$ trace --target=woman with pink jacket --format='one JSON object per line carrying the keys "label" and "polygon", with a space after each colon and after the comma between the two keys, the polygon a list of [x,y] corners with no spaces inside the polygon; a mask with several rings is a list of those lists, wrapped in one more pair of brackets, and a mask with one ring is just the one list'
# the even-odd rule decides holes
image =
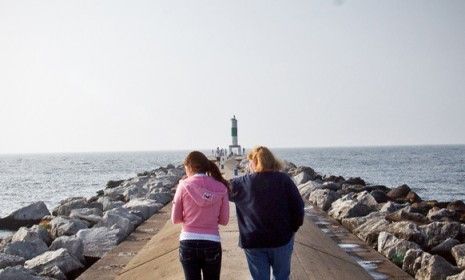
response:
{"label": "woman with pink jacket", "polygon": [[197,151],[190,152],[184,161],[185,170],[187,177],[179,182],[173,201],[172,213],[171,219],[173,223],[182,223],[182,230],[180,236],[180,246],[179,251],[180,261],[183,267],[186,280],[196,279],[202,279],[201,274],[204,280],[215,279],[220,279],[221,262],[222,252],[219,233],[219,224],[224,225],[228,223],[229,219],[228,182],[222,177],[221,173],[215,163],[211,161],[202,153]]}

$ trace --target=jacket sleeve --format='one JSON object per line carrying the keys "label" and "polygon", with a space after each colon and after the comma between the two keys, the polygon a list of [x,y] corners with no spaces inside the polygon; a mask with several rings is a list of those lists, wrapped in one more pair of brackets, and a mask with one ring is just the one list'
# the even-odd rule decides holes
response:
{"label": "jacket sleeve", "polygon": [[219,219],[218,223],[222,225],[227,225],[229,221],[229,207],[228,194],[227,194],[223,197],[221,206],[220,208]]}
{"label": "jacket sleeve", "polygon": [[291,224],[293,231],[296,232],[303,223],[304,215],[304,203],[302,198],[299,192],[297,187],[290,177],[288,177],[289,199]]}
{"label": "jacket sleeve", "polygon": [[235,179],[231,179],[229,183],[228,193],[229,201],[234,202],[236,201],[237,195],[237,190],[238,178],[233,178]]}
{"label": "jacket sleeve", "polygon": [[173,224],[182,223],[183,221],[183,203],[182,198],[184,191],[184,185],[182,181],[180,181],[177,187],[173,201],[171,217],[171,220]]}

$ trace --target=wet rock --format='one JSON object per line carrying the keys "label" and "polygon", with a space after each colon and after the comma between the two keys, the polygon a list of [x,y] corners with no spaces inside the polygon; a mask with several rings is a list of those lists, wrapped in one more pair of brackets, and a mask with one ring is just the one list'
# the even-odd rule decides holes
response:
{"label": "wet rock", "polygon": [[408,241],[401,239],[399,239],[393,235],[387,232],[380,232],[378,239],[378,251],[396,264],[402,266],[406,252],[410,249],[421,249],[419,245],[413,242]]}
{"label": "wet rock", "polygon": [[53,242],[49,248],[49,250],[50,250],[54,251],[62,248],[67,250],[70,254],[78,260],[82,262],[84,261],[83,250],[83,241],[75,236],[61,236],[53,241]]}
{"label": "wet rock", "polygon": [[25,261],[25,258],[19,256],[2,253],[0,251],[0,269],[7,267],[19,265],[23,265]]}
{"label": "wet rock", "polygon": [[33,242],[29,241],[15,241],[10,243],[6,245],[3,251],[3,252],[7,254],[14,255],[22,257],[27,260],[39,255],[47,251],[48,247],[42,240],[39,239]]}
{"label": "wet rock", "polygon": [[72,272],[84,267],[77,259],[70,255],[66,249],[62,248],[60,249],[46,252],[32,259],[25,262],[24,267],[32,270],[37,273],[41,273],[46,268],[50,269],[54,266],[56,266],[65,274]]}
{"label": "wet rock", "polygon": [[11,267],[7,267],[4,269],[0,269],[0,279],[5,280],[45,280],[44,278],[36,275],[30,270],[25,268],[22,266],[18,265],[18,266]]}
{"label": "wet rock", "polygon": [[84,249],[84,256],[88,257],[92,257],[101,258],[108,252],[118,245],[119,236],[118,238],[119,229],[111,229],[104,227],[93,227],[95,228],[81,230],[76,234],[77,238],[81,239],[83,243]]}
{"label": "wet rock", "polygon": [[411,191],[406,195],[405,200],[408,201],[410,203],[412,203],[421,202],[422,200],[419,195],[415,192],[413,191]]}
{"label": "wet rock", "polygon": [[446,279],[446,277],[459,273],[461,271],[457,267],[453,266],[440,256],[434,255],[429,258],[422,259],[421,268],[417,271],[415,275],[415,279],[426,279],[430,280],[441,279]]}
{"label": "wet rock", "polygon": [[345,180],[345,183],[351,185],[359,185],[366,186],[366,182],[362,179],[359,177],[350,177],[349,179]]}
{"label": "wet rock", "polygon": [[391,200],[395,200],[405,198],[407,195],[411,190],[409,186],[404,184],[404,185],[399,186],[390,190],[387,194],[387,195]]}
{"label": "wet rock", "polygon": [[402,221],[400,222],[396,222],[392,223],[387,227],[386,231],[401,239],[413,242],[414,242],[422,247],[425,242],[425,237],[424,233],[420,229],[418,225],[412,222],[408,221]]}
{"label": "wet rock", "polygon": [[297,187],[301,196],[303,197],[303,199],[307,200],[311,192],[312,192],[317,189],[321,189],[322,188],[322,184],[315,181],[309,181],[304,184],[298,185]]}
{"label": "wet rock", "polygon": [[68,236],[76,234],[79,230],[88,228],[89,224],[79,219],[73,219],[60,216],[55,218],[49,223],[51,227],[50,232],[53,238],[56,238],[64,235]]}
{"label": "wet rock", "polygon": [[425,236],[425,244],[426,248],[431,248],[438,245],[443,242],[449,238],[457,238],[461,232],[461,228],[459,223],[455,222],[434,222],[427,225],[420,226],[420,230],[422,231]]}
{"label": "wet rock", "polygon": [[25,207],[19,209],[13,212],[4,218],[0,218],[0,228],[6,229],[15,230],[22,226],[30,226],[34,224],[39,223],[41,219],[45,216],[50,215],[50,213],[43,201],[39,201],[31,204]]}
{"label": "wet rock", "polygon": [[416,273],[421,266],[421,257],[424,252],[420,249],[410,249],[405,253],[404,262],[403,260],[402,270],[406,271],[408,273],[414,277]]}
{"label": "wet rock", "polygon": [[124,205],[123,207],[131,210],[140,211],[144,220],[148,219],[150,217],[161,209],[164,205],[157,202],[153,200],[147,199],[134,199]]}
{"label": "wet rock", "polygon": [[386,193],[382,191],[378,190],[375,190],[370,192],[371,196],[375,199],[377,203],[385,203],[389,201],[390,200]]}
{"label": "wet rock", "polygon": [[443,257],[448,261],[451,263],[455,263],[456,261],[452,255],[451,251],[453,247],[460,244],[461,243],[457,240],[452,238],[449,238],[444,241],[438,245],[432,248],[430,252],[433,254],[439,255]]}
{"label": "wet rock", "polygon": [[326,189],[318,189],[310,193],[308,200],[315,205],[320,208],[324,211],[326,211],[330,208],[332,203],[336,200],[340,198],[339,194],[333,191]]}
{"label": "wet rock", "polygon": [[456,263],[459,268],[464,269],[465,269],[465,244],[455,245],[451,250],[451,253],[454,258]]}
{"label": "wet rock", "polygon": [[106,188],[110,188],[109,189],[117,187],[121,185],[124,181],[125,180],[111,180],[107,182],[106,187]]}

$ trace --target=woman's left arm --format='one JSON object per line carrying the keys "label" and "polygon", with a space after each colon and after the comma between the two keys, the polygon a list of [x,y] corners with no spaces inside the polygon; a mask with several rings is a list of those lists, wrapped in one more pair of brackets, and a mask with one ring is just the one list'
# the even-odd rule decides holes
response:
{"label": "woman's left arm", "polygon": [[228,194],[225,194],[222,199],[219,216],[219,220],[218,223],[222,225],[227,225],[229,221],[229,205]]}
{"label": "woman's left arm", "polygon": [[173,224],[182,223],[183,221],[183,209],[182,196],[184,188],[182,181],[180,181],[176,190],[176,192],[172,203],[173,203],[171,216],[171,220]]}

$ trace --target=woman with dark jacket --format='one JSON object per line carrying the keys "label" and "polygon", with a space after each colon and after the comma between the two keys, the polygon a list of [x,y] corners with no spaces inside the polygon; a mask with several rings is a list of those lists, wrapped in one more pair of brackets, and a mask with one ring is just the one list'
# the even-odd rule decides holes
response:
{"label": "woman with dark jacket", "polygon": [[250,272],[254,280],[265,279],[270,280],[270,267],[273,272],[273,278],[279,280],[289,279],[292,253],[295,233],[302,224],[304,215],[304,203],[295,184],[287,174],[280,171],[281,165],[268,148],[261,146],[255,148],[248,154],[249,164],[252,173],[231,180],[230,191],[230,201],[235,202],[240,235],[239,246],[244,249]]}

